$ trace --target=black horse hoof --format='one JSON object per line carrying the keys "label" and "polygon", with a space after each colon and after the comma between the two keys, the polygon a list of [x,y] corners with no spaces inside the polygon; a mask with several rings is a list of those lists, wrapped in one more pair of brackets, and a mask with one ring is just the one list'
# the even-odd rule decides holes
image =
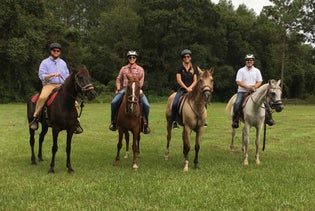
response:
{"label": "black horse hoof", "polygon": [[71,168],[68,168],[68,173],[70,173],[70,174],[74,172],[75,171]]}
{"label": "black horse hoof", "polygon": [[54,169],[50,169],[48,172],[48,174],[54,174],[55,173]]}

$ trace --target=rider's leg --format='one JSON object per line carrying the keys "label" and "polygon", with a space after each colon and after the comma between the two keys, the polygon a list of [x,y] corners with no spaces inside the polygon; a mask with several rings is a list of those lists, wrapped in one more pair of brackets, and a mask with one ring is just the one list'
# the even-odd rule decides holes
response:
{"label": "rider's leg", "polygon": [[54,88],[56,88],[60,86],[60,84],[47,84],[43,86],[39,97],[36,103],[35,111],[33,115],[34,118],[31,123],[30,121],[29,127],[34,130],[37,130],[38,128],[39,114],[43,107],[48,97]]}
{"label": "rider's leg", "polygon": [[141,102],[143,105],[143,113],[144,117],[143,122],[143,132],[144,134],[148,134],[150,133],[149,122],[149,116],[150,106],[148,101],[145,95],[143,93],[140,98]]}
{"label": "rider's leg", "polygon": [[238,128],[239,126],[239,111],[243,98],[243,94],[245,93],[241,92],[238,92],[237,95],[233,108],[233,120],[232,127],[234,128]]}
{"label": "rider's leg", "polygon": [[272,117],[272,114],[271,109],[269,103],[266,102],[264,103],[266,108],[265,119],[266,124],[270,125],[268,126],[272,126],[276,123],[275,122]]}
{"label": "rider's leg", "polygon": [[178,102],[182,94],[180,91],[177,91],[172,104],[171,118],[172,122],[172,129],[176,129],[179,128],[177,122],[176,123],[177,109],[178,111],[177,106]]}
{"label": "rider's leg", "polygon": [[110,130],[115,131],[117,129],[116,122],[116,118],[118,107],[118,106],[120,103],[122,99],[123,95],[125,91],[123,88],[118,94],[116,94],[111,103],[111,123],[109,127]]}

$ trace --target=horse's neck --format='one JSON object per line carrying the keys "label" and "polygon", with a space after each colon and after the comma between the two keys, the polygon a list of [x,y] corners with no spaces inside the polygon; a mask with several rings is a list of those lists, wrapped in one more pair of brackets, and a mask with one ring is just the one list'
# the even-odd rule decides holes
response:
{"label": "horse's neck", "polygon": [[76,99],[77,95],[77,91],[75,87],[75,80],[73,75],[70,75],[66,80],[62,87],[61,92],[60,94],[64,95],[64,98],[66,102],[73,103]]}
{"label": "horse's neck", "polygon": [[254,101],[256,106],[258,107],[262,106],[261,105],[265,100],[266,95],[268,87],[268,84],[265,84],[255,91],[252,96],[253,100]]}
{"label": "horse's neck", "polygon": [[188,99],[190,104],[191,104],[197,109],[203,109],[206,103],[205,102],[202,97],[202,95],[200,91],[199,90],[198,83],[194,88],[194,90],[188,94]]}

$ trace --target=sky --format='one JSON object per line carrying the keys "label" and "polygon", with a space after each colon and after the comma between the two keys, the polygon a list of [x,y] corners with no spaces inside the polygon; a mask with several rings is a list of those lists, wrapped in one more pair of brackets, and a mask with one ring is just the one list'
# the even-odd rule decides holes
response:
{"label": "sky", "polygon": [[[268,0],[231,0],[235,10],[236,9],[237,9],[239,5],[243,3],[244,4],[249,8],[254,10],[257,16],[258,15],[259,15],[264,5],[265,6],[273,4]],[[220,1],[218,0],[210,0],[216,4]]]}

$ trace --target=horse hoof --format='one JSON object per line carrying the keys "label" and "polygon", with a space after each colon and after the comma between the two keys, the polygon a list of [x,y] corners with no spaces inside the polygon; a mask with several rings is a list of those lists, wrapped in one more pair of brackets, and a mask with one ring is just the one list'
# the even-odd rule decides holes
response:
{"label": "horse hoof", "polygon": [[139,169],[138,168],[138,165],[137,164],[133,164],[133,167],[131,167],[135,170]]}
{"label": "horse hoof", "polygon": [[188,172],[188,167],[184,167],[184,172]]}
{"label": "horse hoof", "polygon": [[260,160],[256,160],[256,164],[259,165],[260,165]]}
{"label": "horse hoof", "polygon": [[244,165],[247,166],[249,164],[248,161],[244,161]]}
{"label": "horse hoof", "polygon": [[75,171],[71,168],[72,169],[68,169],[68,173],[70,173],[70,174],[74,172]]}
{"label": "horse hoof", "polygon": [[170,158],[168,156],[164,156],[164,160],[166,161]]}
{"label": "horse hoof", "polygon": [[32,165],[37,165],[37,162],[36,161],[32,161],[31,164]]}
{"label": "horse hoof", "polygon": [[56,172],[52,169],[51,168],[48,172],[48,174],[54,174]]}
{"label": "horse hoof", "polygon": [[113,166],[118,166],[119,164],[118,160],[117,162],[116,160],[113,164]]}

